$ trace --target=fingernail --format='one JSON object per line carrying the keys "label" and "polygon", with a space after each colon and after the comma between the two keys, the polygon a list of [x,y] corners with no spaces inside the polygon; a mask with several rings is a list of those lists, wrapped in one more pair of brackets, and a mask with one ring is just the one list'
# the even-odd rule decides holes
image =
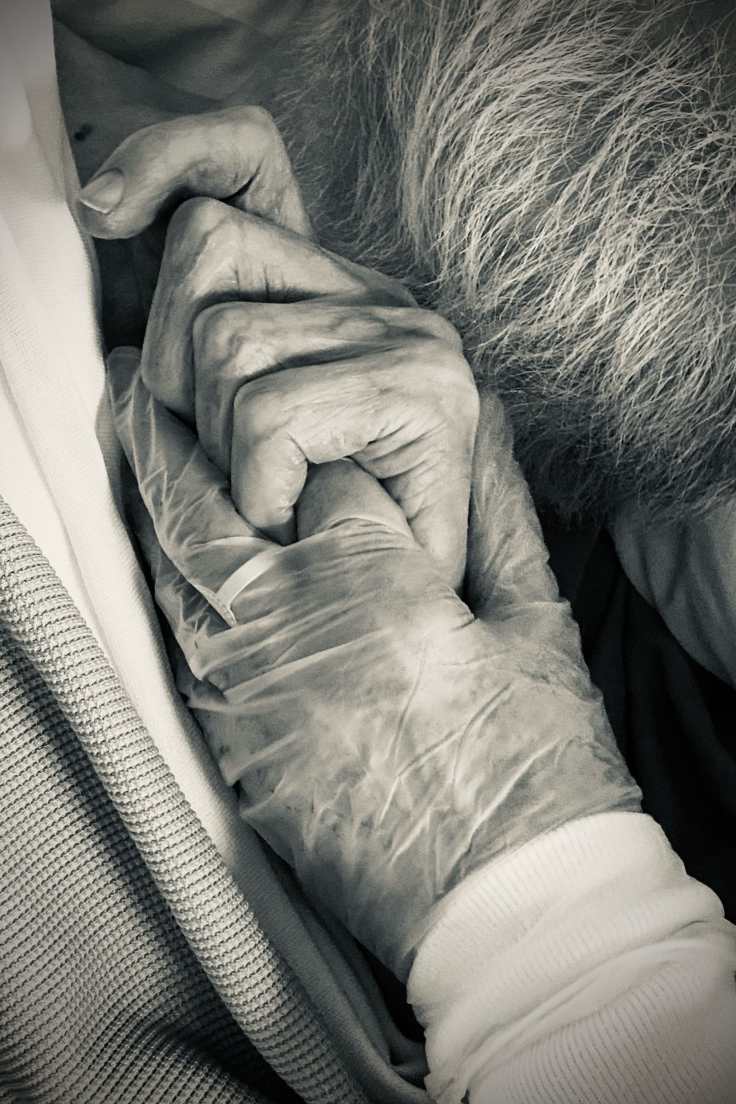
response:
{"label": "fingernail", "polygon": [[118,205],[123,195],[125,183],[123,173],[113,168],[93,178],[81,191],[79,197],[81,203],[101,214],[108,214]]}

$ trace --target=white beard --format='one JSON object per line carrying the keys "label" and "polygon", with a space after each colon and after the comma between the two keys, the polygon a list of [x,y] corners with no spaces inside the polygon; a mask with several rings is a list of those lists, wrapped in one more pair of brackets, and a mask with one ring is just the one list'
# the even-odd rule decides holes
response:
{"label": "white beard", "polygon": [[359,0],[318,4],[290,63],[278,110],[322,241],[335,250],[405,279],[420,300],[445,314],[460,330],[477,377],[500,392],[513,419],[517,451],[539,501],[553,504],[564,516],[605,516],[624,500],[634,499],[650,511],[672,516],[708,505],[736,488],[736,309],[736,207],[736,103],[714,31],[696,35],[674,3],[603,0]]}

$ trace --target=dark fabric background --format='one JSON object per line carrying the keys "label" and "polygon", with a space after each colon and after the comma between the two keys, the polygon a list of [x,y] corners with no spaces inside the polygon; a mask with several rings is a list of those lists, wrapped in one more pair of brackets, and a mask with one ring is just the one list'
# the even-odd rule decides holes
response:
{"label": "dark fabric background", "polygon": [[601,689],[618,744],[644,794],[644,807],[662,826],[690,874],[716,890],[731,921],[736,918],[736,692],[694,662],[671,635],[658,613],[641,598],[624,574],[607,531],[566,531],[547,517],[543,521],[551,562],[563,595],[569,599],[580,629],[584,654],[595,683]]}

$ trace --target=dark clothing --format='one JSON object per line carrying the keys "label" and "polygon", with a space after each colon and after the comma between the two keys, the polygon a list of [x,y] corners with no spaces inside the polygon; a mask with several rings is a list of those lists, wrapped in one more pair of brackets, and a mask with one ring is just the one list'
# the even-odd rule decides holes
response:
{"label": "dark clothing", "polygon": [[662,826],[690,874],[710,886],[720,896],[729,919],[736,919],[736,692],[691,659],[670,633],[659,614],[642,599],[627,578],[619,562],[612,539],[605,530],[566,532],[546,518],[544,526],[552,566],[563,594],[569,599],[580,629],[584,654],[595,683],[601,689],[619,747],[644,794],[644,807]]}

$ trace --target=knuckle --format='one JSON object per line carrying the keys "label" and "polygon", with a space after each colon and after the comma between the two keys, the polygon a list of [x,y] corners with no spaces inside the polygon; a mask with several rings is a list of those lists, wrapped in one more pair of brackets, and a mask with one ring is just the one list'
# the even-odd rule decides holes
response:
{"label": "knuckle", "polygon": [[397,279],[380,274],[376,274],[376,289],[381,298],[386,304],[409,310],[417,309],[415,300],[411,292]]}
{"label": "knuckle", "polygon": [[175,211],[170,221],[167,236],[167,244],[172,240],[176,242],[183,241],[190,245],[196,242],[199,245],[203,239],[208,239],[228,222],[230,217],[230,208],[219,200],[206,197],[196,197],[185,200]]}
{"label": "knuckle", "polygon": [[453,372],[452,380],[448,381],[446,393],[447,398],[449,418],[456,427],[461,440],[472,446],[478,425],[480,410],[480,400],[477,387],[467,362],[463,360],[458,366],[462,370]]}
{"label": "knuckle", "polygon": [[231,304],[215,304],[200,311],[194,319],[192,333],[197,359],[212,363],[219,364],[227,359],[230,349],[232,329],[231,322]]}
{"label": "knuckle", "polygon": [[344,267],[355,283],[357,290],[370,298],[371,304],[391,308],[416,308],[416,302],[410,291],[400,281],[377,270],[355,262],[349,262],[333,253],[329,254],[336,263]]}
{"label": "knuckle", "polygon": [[231,302],[210,305],[199,312],[193,323],[193,340],[197,360],[209,365],[225,365],[236,359],[243,345],[247,341],[251,326],[251,312],[246,304]]}
{"label": "knuckle", "polygon": [[[283,229],[276,223],[249,211],[236,211],[237,234],[230,237],[229,244],[231,250],[236,240],[240,270],[248,270],[249,276],[245,286],[251,287],[249,280],[254,280],[257,287],[263,287],[267,299],[279,300],[281,293],[281,284],[288,288],[288,280],[282,269],[281,258],[286,240]],[[311,243],[304,243],[304,250],[308,249]]]}
{"label": "knuckle", "polygon": [[244,211],[239,215],[241,248],[246,256],[252,255],[251,259],[261,267],[269,256],[269,252],[280,239],[281,235],[280,227],[253,213]]}
{"label": "knuckle", "polygon": [[315,301],[304,305],[307,316],[312,315],[318,319],[326,334],[347,344],[361,344],[381,346],[395,341],[397,336],[396,315],[397,308],[373,304],[367,305],[350,306],[326,304]]}
{"label": "knuckle", "polygon": [[267,377],[244,384],[239,388],[234,400],[233,409],[234,419],[243,438],[255,442],[271,436],[280,423],[283,410],[283,400]]}
{"label": "knuckle", "polygon": [[196,197],[185,201],[174,213],[168,226],[159,282],[165,281],[171,289],[176,288],[179,299],[184,295],[195,297],[209,290],[214,273],[220,273],[223,258],[233,254],[237,240],[233,233],[234,211],[221,201],[203,197]]}
{"label": "knuckle", "polygon": [[268,136],[278,134],[278,129],[271,113],[265,108],[259,105],[246,105],[235,109],[240,116],[240,122],[246,131],[257,130]]}
{"label": "knuckle", "polygon": [[282,136],[277,124],[269,111],[260,105],[248,105],[231,109],[234,114],[233,126],[236,142],[251,149],[259,159],[265,156],[278,165],[289,164]]}
{"label": "knuckle", "polygon": [[412,350],[412,367],[416,373],[418,367],[425,383],[422,388],[425,404],[442,420],[450,439],[465,450],[474,439],[479,419],[480,401],[476,384],[469,366],[461,356],[455,354],[436,356],[436,347],[420,342]]}
{"label": "knuckle", "polygon": [[416,313],[418,317],[418,327],[438,341],[453,350],[461,352],[463,347],[462,340],[458,332],[451,322],[443,315],[436,311],[425,309],[417,309]]}
{"label": "knuckle", "polygon": [[425,343],[427,349],[434,348],[437,354],[443,351],[462,355],[463,349],[462,338],[449,320],[435,311],[415,306],[403,306],[397,305],[393,307],[384,307],[381,311],[381,316],[393,321],[396,328],[403,330],[406,335],[416,341]]}
{"label": "knuckle", "polygon": [[408,309],[416,309],[416,302],[412,294],[407,287],[397,279],[391,277],[383,276],[388,294],[399,304]]}

